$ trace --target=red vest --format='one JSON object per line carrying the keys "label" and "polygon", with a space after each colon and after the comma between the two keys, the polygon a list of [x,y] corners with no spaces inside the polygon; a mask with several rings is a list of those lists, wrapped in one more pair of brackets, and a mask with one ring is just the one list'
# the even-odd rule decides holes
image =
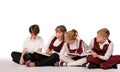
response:
{"label": "red vest", "polygon": [[[96,41],[96,37],[94,40],[94,48],[92,50],[98,54],[103,56],[106,52],[108,48],[109,44],[105,44],[102,49],[99,47],[99,43]],[[111,43],[111,42],[108,38],[108,42]]]}
{"label": "red vest", "polygon": [[49,49],[52,50],[52,49],[57,52],[61,52],[59,51],[61,50],[64,43],[64,41],[60,43],[61,44],[57,46],[57,47],[53,45],[55,41],[55,40],[58,38],[54,37],[51,42],[49,46]]}
{"label": "red vest", "polygon": [[[82,40],[80,40],[79,47],[77,50],[77,53],[81,54],[83,51],[82,46],[81,48],[82,42]],[[67,42],[67,46],[68,48],[70,53],[75,53],[76,49],[72,50],[70,48],[69,44]]]}

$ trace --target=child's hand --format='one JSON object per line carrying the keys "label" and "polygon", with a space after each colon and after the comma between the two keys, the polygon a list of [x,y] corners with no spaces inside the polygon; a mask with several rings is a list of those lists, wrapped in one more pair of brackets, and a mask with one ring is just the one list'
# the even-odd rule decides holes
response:
{"label": "child's hand", "polygon": [[52,50],[48,49],[47,50],[45,53],[50,55],[51,53],[52,55]]}
{"label": "child's hand", "polygon": [[46,54],[50,54],[49,55],[53,52],[49,51],[51,52],[46,52]]}
{"label": "child's hand", "polygon": [[96,52],[92,51],[91,55],[95,58],[99,58],[99,56]]}
{"label": "child's hand", "polygon": [[42,50],[42,48],[38,48],[38,52],[41,52]]}
{"label": "child's hand", "polygon": [[96,54],[97,56],[96,52],[92,51],[91,55],[95,58],[96,58]]}

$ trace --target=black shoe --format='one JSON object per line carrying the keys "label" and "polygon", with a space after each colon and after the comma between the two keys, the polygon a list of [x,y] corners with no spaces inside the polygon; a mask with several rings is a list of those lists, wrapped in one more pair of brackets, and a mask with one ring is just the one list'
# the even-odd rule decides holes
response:
{"label": "black shoe", "polygon": [[81,66],[83,67],[87,67],[85,66],[89,63],[85,63]]}
{"label": "black shoe", "polygon": [[62,60],[59,64],[59,66],[63,66],[63,62],[64,63]]}
{"label": "black shoe", "polygon": [[96,64],[91,63],[88,65],[88,69],[92,69],[101,68],[100,66]]}
{"label": "black shoe", "polygon": [[113,66],[110,68],[117,69],[117,64]]}
{"label": "black shoe", "polygon": [[67,62],[61,61],[59,65],[60,66],[66,67],[67,66]]}

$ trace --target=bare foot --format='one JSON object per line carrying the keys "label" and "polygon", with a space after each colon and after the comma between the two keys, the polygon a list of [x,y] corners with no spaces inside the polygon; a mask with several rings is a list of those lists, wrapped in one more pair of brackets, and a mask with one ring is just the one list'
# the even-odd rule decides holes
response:
{"label": "bare foot", "polygon": [[28,67],[34,67],[35,66],[34,62],[27,61],[25,65]]}
{"label": "bare foot", "polygon": [[59,62],[58,61],[54,63],[54,66],[59,66]]}
{"label": "bare foot", "polygon": [[34,62],[30,62],[29,65],[29,67],[35,67],[35,63]]}

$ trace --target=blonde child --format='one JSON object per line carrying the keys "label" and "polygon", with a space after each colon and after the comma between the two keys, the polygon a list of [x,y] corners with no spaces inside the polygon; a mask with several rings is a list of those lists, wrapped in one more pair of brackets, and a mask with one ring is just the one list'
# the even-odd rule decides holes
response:
{"label": "blonde child", "polygon": [[118,55],[112,55],[113,51],[113,49],[114,45],[112,41],[108,39],[110,34],[109,30],[107,28],[103,28],[97,31],[97,36],[93,39],[92,40],[89,47],[90,47],[91,51],[92,49],[91,56],[90,54],[87,58],[87,61],[90,63],[88,67],[89,68],[101,68],[106,69],[113,68],[117,68],[117,65],[116,64],[120,63],[120,56]]}
{"label": "blonde child", "polygon": [[[86,63],[86,61],[84,62],[85,61],[81,62],[83,61],[79,62],[77,61],[83,58],[79,57],[74,57],[67,54],[72,53],[79,54],[83,54],[87,53],[88,47],[88,46],[82,39],[78,38],[78,32],[74,29],[71,30],[65,33],[64,38],[65,38],[65,42],[66,42],[63,49],[61,50],[60,55],[61,53],[60,58],[62,62],[61,61],[61,65],[66,66],[74,66],[81,65],[85,63]],[[67,55],[65,55],[66,52]],[[84,58],[86,58],[85,56]]]}

